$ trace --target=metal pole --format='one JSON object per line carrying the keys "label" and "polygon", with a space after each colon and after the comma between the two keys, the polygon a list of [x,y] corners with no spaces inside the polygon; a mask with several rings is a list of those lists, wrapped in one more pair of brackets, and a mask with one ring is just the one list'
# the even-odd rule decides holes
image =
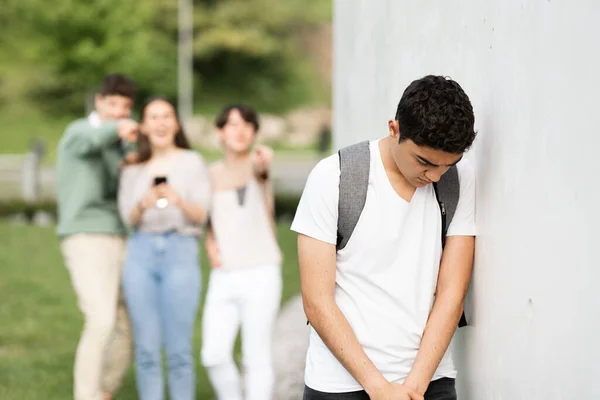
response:
{"label": "metal pole", "polygon": [[37,153],[32,151],[26,154],[23,161],[22,170],[21,188],[24,201],[29,204],[33,204],[38,200],[39,190],[39,158]]}
{"label": "metal pole", "polygon": [[178,105],[179,113],[184,124],[191,118],[193,111],[193,16],[193,0],[179,0],[178,13],[178,30],[179,34],[178,47]]}

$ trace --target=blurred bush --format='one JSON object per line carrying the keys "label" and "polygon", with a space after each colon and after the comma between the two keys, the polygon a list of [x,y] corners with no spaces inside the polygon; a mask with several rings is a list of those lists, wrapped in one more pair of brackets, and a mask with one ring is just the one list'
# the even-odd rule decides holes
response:
{"label": "blurred bush", "polygon": [[[139,1],[97,0],[92,2],[81,0],[4,0],[0,12],[0,23],[3,33],[0,37],[0,103],[20,102],[53,113],[81,113],[85,99],[93,92],[94,86],[106,73],[120,71],[131,75],[140,85],[140,98],[159,93],[175,98],[177,85],[177,0],[151,0]],[[197,103],[220,103],[233,98],[253,103],[260,109],[278,112],[327,94],[299,50],[299,36],[331,20],[331,0],[194,0],[195,15],[194,64]]]}
{"label": "blurred bush", "polygon": [[20,215],[24,216],[26,220],[31,221],[36,213],[40,211],[48,213],[54,217],[56,217],[56,203],[52,201],[43,201],[36,203],[30,204],[20,200],[10,200],[8,201],[0,201],[0,218],[5,218]]}

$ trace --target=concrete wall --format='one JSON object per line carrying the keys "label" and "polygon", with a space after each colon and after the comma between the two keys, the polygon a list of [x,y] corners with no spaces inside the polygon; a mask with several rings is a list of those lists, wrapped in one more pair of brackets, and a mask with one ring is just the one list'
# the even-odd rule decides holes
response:
{"label": "concrete wall", "polygon": [[469,156],[477,165],[477,215],[478,233],[475,270],[467,306],[472,326],[460,330],[454,341],[460,373],[460,398],[473,400],[600,399],[600,261],[595,250],[600,247],[600,161],[597,156],[600,146],[600,2],[596,0],[485,0],[335,0],[334,36],[334,130],[336,147],[387,134],[386,122],[392,115],[404,88],[414,79],[430,73],[450,76],[461,84],[473,102],[479,136]]}

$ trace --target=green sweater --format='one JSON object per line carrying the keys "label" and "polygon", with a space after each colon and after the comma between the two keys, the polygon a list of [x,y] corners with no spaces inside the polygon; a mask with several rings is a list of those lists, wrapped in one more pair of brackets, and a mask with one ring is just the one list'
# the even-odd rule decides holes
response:
{"label": "green sweater", "polygon": [[116,130],[117,121],[103,122],[99,127],[95,127],[86,119],[79,119],[69,125],[59,143],[57,151],[56,180],[58,215],[58,235],[62,237],[80,233],[94,233],[124,235],[126,230],[119,216],[117,205],[117,193],[119,177],[119,165],[125,153]]}

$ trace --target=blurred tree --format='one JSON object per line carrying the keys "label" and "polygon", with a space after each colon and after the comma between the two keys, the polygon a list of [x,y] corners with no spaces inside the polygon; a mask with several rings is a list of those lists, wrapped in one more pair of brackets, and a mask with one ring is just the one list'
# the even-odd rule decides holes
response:
{"label": "blurred tree", "polygon": [[[258,103],[259,107],[276,110],[282,107],[289,107],[308,101],[317,94],[310,92],[316,86],[313,81],[318,78],[315,74],[307,73],[307,62],[300,49],[298,37],[306,29],[318,26],[331,20],[331,0],[205,0],[196,2],[195,25],[195,64],[203,92],[216,97],[228,97],[236,96],[242,101],[250,100]],[[224,95],[218,92],[226,90]]]}
{"label": "blurred tree", "polygon": [[[54,113],[82,113],[85,94],[108,72],[120,71],[131,75],[140,86],[140,97],[158,93],[175,97],[177,84],[177,0],[150,0],[140,1],[96,0],[92,2],[81,0],[4,0],[0,12],[0,25],[4,28],[0,40],[0,101],[24,99]],[[295,39],[302,27],[316,25],[331,18],[331,0],[195,0],[195,68],[200,102],[233,100],[240,101],[262,100],[261,107],[271,109],[308,100],[312,94],[304,88],[314,76],[307,73]]]}
{"label": "blurred tree", "polygon": [[6,92],[10,97],[19,91],[51,111],[81,112],[85,92],[108,72],[119,71],[129,74],[142,85],[142,92],[159,92],[172,95],[175,87],[174,82],[176,75],[176,51],[171,37],[155,27],[158,15],[162,15],[161,0],[150,0],[142,2],[124,2],[116,0],[97,0],[93,2],[70,0],[56,0],[49,2],[42,0],[11,0],[5,12],[11,13],[11,19],[19,22],[9,25],[10,33],[0,44],[9,51],[10,56],[0,59],[0,64],[12,64],[13,68],[6,68],[7,80],[19,83]]}

